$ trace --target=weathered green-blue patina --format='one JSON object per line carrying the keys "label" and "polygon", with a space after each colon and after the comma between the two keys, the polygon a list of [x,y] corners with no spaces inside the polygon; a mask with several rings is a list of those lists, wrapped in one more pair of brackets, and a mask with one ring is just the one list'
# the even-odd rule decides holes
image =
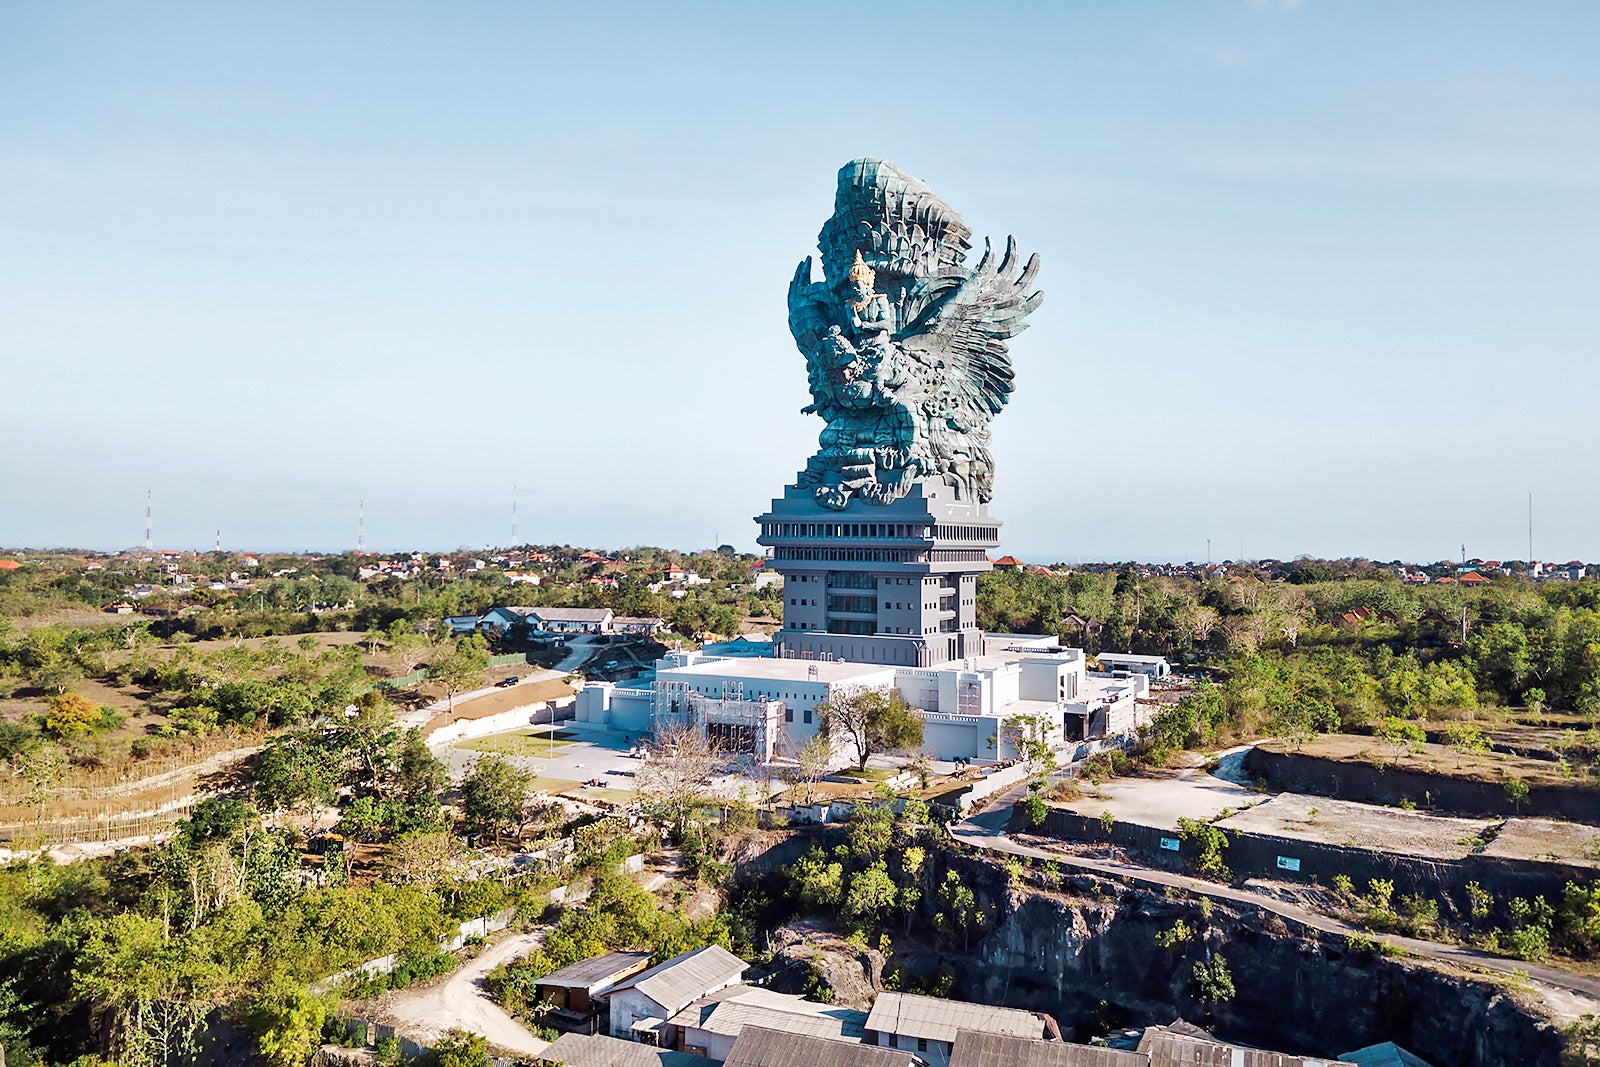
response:
{"label": "weathered green-blue patina", "polygon": [[988,424],[1005,405],[1013,388],[1012,366],[1005,341],[1025,328],[1027,316],[1042,302],[1042,292],[1027,292],[1039,267],[1036,254],[1017,272],[1016,242],[1010,237],[998,265],[987,243],[976,268],[966,268],[971,232],[956,213],[919,180],[880,160],[862,157],[840,170],[834,213],[818,236],[825,280],[812,281],[812,258],[802,261],[789,287],[790,328],[808,366],[813,403],[803,410],[828,420],[801,480],[823,506],[842,511],[852,498],[882,505],[903,497],[920,478],[948,483],[958,500],[988,503],[994,483]]}

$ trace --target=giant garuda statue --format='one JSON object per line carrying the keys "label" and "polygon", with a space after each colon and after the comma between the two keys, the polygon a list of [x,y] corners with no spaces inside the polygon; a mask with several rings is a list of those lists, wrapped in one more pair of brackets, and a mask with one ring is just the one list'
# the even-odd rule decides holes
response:
{"label": "giant garuda statue", "polygon": [[813,281],[811,257],[801,263],[789,287],[789,327],[807,361],[812,403],[803,410],[828,420],[801,480],[824,506],[842,510],[853,497],[884,504],[904,496],[918,479],[944,480],[957,500],[988,503],[994,474],[987,426],[1013,392],[1013,372],[1006,341],[1026,327],[1028,315],[1042,302],[1042,292],[1028,292],[1039,265],[1035,254],[1017,274],[1016,242],[1010,237],[998,265],[987,242],[976,267],[965,266],[972,233],[956,213],[919,180],[880,160],[862,157],[840,170],[834,213],[818,235],[825,280]]}

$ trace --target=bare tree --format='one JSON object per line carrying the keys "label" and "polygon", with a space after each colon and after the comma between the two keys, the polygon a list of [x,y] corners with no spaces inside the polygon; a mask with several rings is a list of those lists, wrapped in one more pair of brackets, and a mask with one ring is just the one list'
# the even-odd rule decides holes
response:
{"label": "bare tree", "polygon": [[815,735],[795,752],[796,767],[785,770],[784,777],[794,788],[803,789],[803,803],[808,805],[812,803],[817,782],[827,774],[828,767],[833,758],[833,744],[827,736],[820,733]]}
{"label": "bare tree", "polygon": [[669,823],[675,836],[681,840],[696,809],[705,801],[719,756],[715,743],[693,724],[664,724],[659,726],[646,746],[645,758],[637,776],[638,791],[647,803],[657,808]]}

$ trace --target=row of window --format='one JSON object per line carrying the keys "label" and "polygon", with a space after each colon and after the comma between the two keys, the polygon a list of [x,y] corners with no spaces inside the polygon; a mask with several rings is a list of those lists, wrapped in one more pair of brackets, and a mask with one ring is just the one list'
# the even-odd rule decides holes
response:
{"label": "row of window", "polygon": [[763,523],[761,529],[762,537],[888,538],[927,538],[932,536],[932,527],[924,524],[882,523]]}
{"label": "row of window", "polygon": [[[796,560],[870,562],[908,562],[929,563],[929,552],[910,549],[851,549],[790,547],[778,547],[775,551],[775,560]],[[979,551],[959,557],[983,559],[985,554]]]}
{"label": "row of window", "polygon": [[998,543],[997,527],[975,527],[960,525],[949,525],[941,524],[934,527],[934,535],[937,539],[946,540],[960,540]]}

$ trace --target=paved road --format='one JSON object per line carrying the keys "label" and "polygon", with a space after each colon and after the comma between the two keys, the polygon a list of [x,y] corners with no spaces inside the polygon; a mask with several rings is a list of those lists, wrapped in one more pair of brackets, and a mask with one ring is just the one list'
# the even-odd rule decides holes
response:
{"label": "paved road", "polygon": [[[1142,885],[1179,888],[1217,899],[1253,905],[1310,928],[1331,934],[1373,936],[1367,931],[1297,905],[1255,892],[1200,880],[1190,876],[1128,862],[1078,856],[1022,844],[1003,832],[1011,817],[1013,805],[1025,795],[1025,788],[1018,787],[1000,798],[985,811],[951,826],[952,837],[980,849],[1045,860]],[[1508,976],[1518,970],[1554,991],[1600,1001],[1600,979],[1502,957],[1465,947],[1390,935],[1387,941],[1413,955],[1491,971]]]}
{"label": "paved road", "polygon": [[443,984],[415,991],[404,991],[382,1005],[384,1012],[401,1033],[425,1044],[442,1036],[450,1029],[457,1028],[481,1035],[491,1044],[528,1056],[538,1055],[549,1044],[531,1033],[514,1018],[494,1003],[483,986],[483,977],[500,963],[527,953],[541,941],[543,934],[525,934],[511,937],[490,946],[480,955],[453,972]]}

